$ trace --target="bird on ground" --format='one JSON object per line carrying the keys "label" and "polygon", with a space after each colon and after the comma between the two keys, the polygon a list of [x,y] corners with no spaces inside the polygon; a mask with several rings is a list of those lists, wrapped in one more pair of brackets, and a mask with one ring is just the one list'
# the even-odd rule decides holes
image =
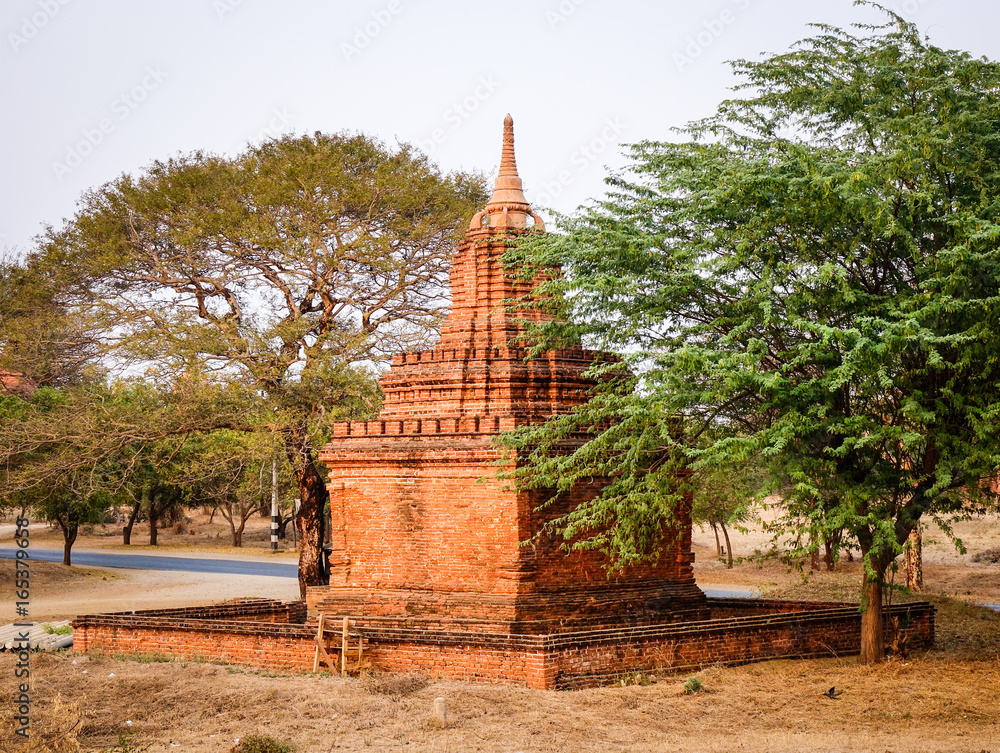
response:
{"label": "bird on ground", "polygon": [[844,691],[838,691],[835,687],[831,687],[829,690],[822,694],[823,695],[829,698],[834,699],[838,698]]}

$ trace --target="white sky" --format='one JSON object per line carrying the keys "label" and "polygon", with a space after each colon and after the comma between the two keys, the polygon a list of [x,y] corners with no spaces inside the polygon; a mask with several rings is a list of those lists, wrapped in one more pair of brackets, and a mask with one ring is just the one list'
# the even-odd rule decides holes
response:
{"label": "white sky", "polygon": [[[518,166],[530,201],[566,212],[600,193],[606,165],[621,165],[618,143],[670,137],[669,129],[712,112],[734,81],[724,60],[782,51],[810,33],[805,24],[822,21],[842,26],[878,17],[848,0],[510,0],[505,3],[434,0],[3,0],[0,15],[1,99],[5,113],[0,124],[0,246],[25,250],[47,222],[58,225],[83,191],[162,158],[194,150],[231,153],[272,133],[352,130],[420,145],[445,169],[497,169],[503,116],[509,111],[516,121]],[[915,23],[935,44],[1000,59],[1000,4],[995,0],[882,0]]]}

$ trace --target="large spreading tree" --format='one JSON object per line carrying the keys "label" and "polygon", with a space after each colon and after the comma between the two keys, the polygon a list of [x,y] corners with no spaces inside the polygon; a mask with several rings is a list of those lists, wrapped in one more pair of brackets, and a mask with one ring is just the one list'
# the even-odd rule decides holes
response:
{"label": "large spreading tree", "polygon": [[393,150],[362,135],[315,135],[271,140],[232,158],[198,153],[155,163],[140,175],[127,175],[83,195],[77,214],[62,227],[49,231],[27,265],[60,292],[60,306],[83,322],[109,373],[142,378],[179,394],[228,385],[247,396],[239,410],[206,406],[198,422],[182,424],[168,415],[159,434],[224,429],[265,433],[279,438],[295,473],[301,503],[297,521],[301,544],[299,588],[326,582],[321,552],[326,489],[316,455],[330,421],[368,414],[380,400],[371,365],[432,335],[443,312],[449,261],[461,228],[485,195],[480,176],[443,173],[406,145]]}
{"label": "large spreading tree", "polygon": [[[906,20],[886,11],[886,24],[847,30],[825,26],[787,53],[733,64],[744,81],[714,116],[687,126],[675,142],[645,142],[631,146],[632,168],[612,178],[607,197],[563,223],[566,234],[533,238],[511,254],[527,277],[560,266],[538,289],[538,300],[562,318],[533,332],[539,349],[581,336],[588,345],[622,354],[636,376],[631,381],[606,380],[584,408],[505,439],[531,462],[514,476],[521,485],[560,489],[593,475],[613,479],[603,495],[556,522],[576,546],[600,546],[617,565],[642,558],[661,544],[662,524],[674,516],[680,494],[672,478],[679,458],[704,475],[751,463],[768,470],[771,486],[784,492],[786,533],[846,534],[863,552],[861,661],[873,662],[884,656],[881,606],[891,567],[918,521],[976,509],[986,500],[982,482],[1000,468],[1000,64],[929,44]],[[571,455],[559,454],[560,438],[581,430],[594,432],[592,440]],[[683,433],[671,420],[683,415]]]}

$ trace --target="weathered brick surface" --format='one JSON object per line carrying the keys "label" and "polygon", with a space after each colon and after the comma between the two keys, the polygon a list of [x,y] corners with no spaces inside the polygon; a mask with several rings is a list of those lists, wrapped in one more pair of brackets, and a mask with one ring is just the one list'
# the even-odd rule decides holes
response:
{"label": "weathered brick surface", "polygon": [[579,347],[562,349],[526,363],[524,351],[508,346],[521,326],[501,302],[529,291],[529,284],[510,280],[500,260],[508,239],[522,230],[473,229],[458,250],[452,272],[453,306],[436,347],[431,351],[401,354],[381,381],[386,396],[383,410],[376,420],[339,423],[320,457],[328,468],[332,515],[332,576],[329,588],[309,589],[309,610],[364,617],[410,617],[427,625],[479,620],[479,630],[542,632],[599,624],[611,625],[707,617],[704,597],[693,581],[688,512],[682,512],[675,530],[665,530],[663,552],[657,560],[625,571],[609,582],[600,552],[563,552],[560,541],[535,536],[547,520],[598,494],[600,483],[578,486],[569,497],[539,514],[542,493],[517,493],[495,479],[502,456],[494,441],[499,433],[570,410],[584,400],[595,382],[583,375],[596,355]]}
{"label": "weathered brick surface", "polygon": [[[375,669],[554,689],[598,686],[635,671],[682,670],[713,664],[735,664],[768,659],[847,655],[858,652],[860,644],[860,614],[857,606],[762,600],[708,599],[712,613],[728,615],[721,619],[570,632],[545,635],[472,632],[454,625],[450,628],[407,627],[373,618],[351,629],[369,639],[368,655]],[[291,670],[311,670],[316,625],[283,623],[280,618],[301,615],[301,606],[260,602],[256,613],[276,620],[272,622],[250,622],[237,619],[255,608],[224,612],[212,607],[81,616],[74,620],[74,649],[144,654],[159,653],[183,658]],[[900,617],[913,648],[934,644],[934,608],[925,602],[892,606],[886,615]],[[339,626],[324,632],[333,645],[339,640]]]}

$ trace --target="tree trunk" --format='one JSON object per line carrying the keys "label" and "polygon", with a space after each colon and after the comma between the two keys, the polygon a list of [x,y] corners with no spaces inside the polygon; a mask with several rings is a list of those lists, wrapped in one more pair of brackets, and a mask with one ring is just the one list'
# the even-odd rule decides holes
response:
{"label": "tree trunk", "polygon": [[835,542],[830,538],[824,538],[824,559],[827,571],[835,571],[835,560],[834,556],[835,546]]}
{"label": "tree trunk", "polygon": [[131,541],[131,534],[135,523],[138,517],[141,507],[141,496],[134,504],[127,524],[123,528],[123,541],[124,545],[130,545]]}
{"label": "tree trunk", "polygon": [[727,569],[732,569],[733,565],[733,557],[731,543],[728,535],[728,531],[725,525],[725,523],[720,521],[720,523],[726,543],[727,557]]}
{"label": "tree trunk", "polygon": [[242,548],[242,538],[245,528],[246,518],[242,518],[241,523],[238,527],[234,529],[234,533],[233,546]]}
{"label": "tree trunk", "polygon": [[327,491],[321,475],[317,468],[311,450],[290,446],[288,450],[295,473],[301,502],[296,521],[300,543],[299,572],[300,597],[305,598],[307,586],[328,585],[329,578],[323,553],[325,514]]}
{"label": "tree trunk", "polygon": [[922,591],[923,585],[922,556],[922,538],[918,522],[909,534],[907,546],[904,553],[904,564],[907,589],[917,592]]}
{"label": "tree trunk", "polygon": [[862,589],[861,613],[861,652],[859,658],[859,664],[873,664],[883,661],[885,657],[885,650],[883,634],[882,592],[885,567],[872,563],[871,566],[876,569],[876,573],[873,577],[866,568]]}
{"label": "tree trunk", "polygon": [[71,566],[71,549],[78,535],[78,525],[74,524],[65,524],[61,521],[58,522],[63,531],[64,539],[63,565],[67,566]]}
{"label": "tree trunk", "polygon": [[149,501],[149,513],[150,535],[150,546],[157,546],[157,537],[158,531],[157,527],[159,514],[157,507],[156,493],[151,490]]}
{"label": "tree trunk", "polygon": [[723,554],[719,537],[718,529],[716,523],[709,521],[709,523],[713,531],[714,532],[717,550],[717,557],[721,558]]}
{"label": "tree trunk", "polygon": [[231,539],[231,545],[235,547],[236,545],[236,526],[234,517],[233,504],[229,501],[222,503],[217,503],[216,509],[220,511],[224,519],[230,525]]}
{"label": "tree trunk", "polygon": [[810,569],[813,571],[820,571],[819,560],[818,542],[815,535],[813,535],[811,541],[814,548],[810,554],[809,558],[810,562]]}

